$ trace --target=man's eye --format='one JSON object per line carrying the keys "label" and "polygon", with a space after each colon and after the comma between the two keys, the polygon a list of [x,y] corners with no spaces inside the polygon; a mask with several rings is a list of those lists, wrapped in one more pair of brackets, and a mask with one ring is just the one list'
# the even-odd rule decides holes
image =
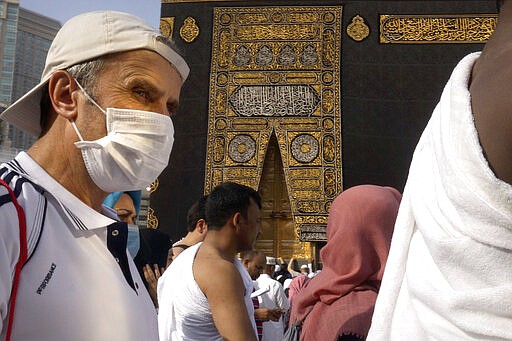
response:
{"label": "man's eye", "polygon": [[147,91],[143,90],[134,90],[134,92],[137,96],[142,98],[146,100],[148,100],[149,99],[149,95]]}

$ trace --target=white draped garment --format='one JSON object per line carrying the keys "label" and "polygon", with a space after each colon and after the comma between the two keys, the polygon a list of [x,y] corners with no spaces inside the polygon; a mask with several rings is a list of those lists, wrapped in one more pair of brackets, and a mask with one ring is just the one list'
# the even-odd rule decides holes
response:
{"label": "white draped garment", "polygon": [[[197,284],[193,274],[193,264],[197,252],[202,243],[198,243],[186,249],[173,261],[169,267],[159,279],[157,291],[159,304],[158,323],[160,341],[170,341],[187,340],[191,341],[208,340],[223,340],[215,325],[208,300]],[[246,307],[256,335],[256,327],[254,317],[254,309],[252,300],[250,296],[253,289],[252,281],[247,271],[239,259],[235,257],[234,264],[242,278],[245,287],[244,298]],[[219,275],[212,272],[212,276]]]}
{"label": "white draped garment", "polygon": [[474,123],[468,87],[473,65],[480,53],[472,53],[459,62],[445,87],[441,98],[415,150],[397,220],[382,285],[378,296],[368,340],[512,340],[512,186],[496,178],[484,156]]}

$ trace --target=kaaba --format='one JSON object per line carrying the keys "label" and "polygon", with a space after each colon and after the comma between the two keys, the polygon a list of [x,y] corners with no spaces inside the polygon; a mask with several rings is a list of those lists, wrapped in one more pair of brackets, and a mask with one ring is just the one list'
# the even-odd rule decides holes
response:
{"label": "kaaba", "polygon": [[160,31],[173,40],[191,68],[190,76],[182,88],[180,108],[173,120],[175,128],[175,140],[169,166],[152,185],[148,225],[169,233],[174,241],[186,235],[186,216],[188,208],[201,196],[223,181],[239,182],[257,189],[262,197],[262,232],[255,246],[269,256],[318,258],[318,251],[325,242],[325,230],[330,204],[343,190],[359,184],[374,184],[404,188],[413,151],[455,65],[466,54],[481,50],[494,29],[497,19],[496,1],[329,1],[253,1],[163,0],[161,7]]}

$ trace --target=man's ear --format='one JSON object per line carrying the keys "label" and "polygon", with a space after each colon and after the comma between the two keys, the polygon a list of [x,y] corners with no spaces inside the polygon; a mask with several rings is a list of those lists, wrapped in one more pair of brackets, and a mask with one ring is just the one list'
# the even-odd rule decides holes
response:
{"label": "man's ear", "polygon": [[77,111],[78,103],[77,88],[76,83],[71,75],[67,71],[61,70],[56,70],[49,79],[48,89],[53,108],[57,114],[69,120],[73,121],[77,118],[78,109]]}
{"label": "man's ear", "polygon": [[204,219],[199,219],[196,224],[196,228],[199,233],[202,234],[207,232],[207,225]]}
{"label": "man's ear", "polygon": [[232,217],[232,221],[233,225],[234,226],[237,231],[239,227],[241,222],[242,217],[240,212],[236,212]]}

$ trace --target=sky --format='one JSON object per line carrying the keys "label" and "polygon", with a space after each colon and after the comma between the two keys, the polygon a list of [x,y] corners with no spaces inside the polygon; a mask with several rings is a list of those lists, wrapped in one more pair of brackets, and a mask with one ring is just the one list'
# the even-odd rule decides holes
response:
{"label": "sky", "polygon": [[159,27],[160,10],[161,0],[19,0],[20,7],[21,7],[57,20],[62,24],[75,15],[85,12],[97,10],[103,10],[107,9],[127,12],[138,16],[142,18],[155,28]]}

